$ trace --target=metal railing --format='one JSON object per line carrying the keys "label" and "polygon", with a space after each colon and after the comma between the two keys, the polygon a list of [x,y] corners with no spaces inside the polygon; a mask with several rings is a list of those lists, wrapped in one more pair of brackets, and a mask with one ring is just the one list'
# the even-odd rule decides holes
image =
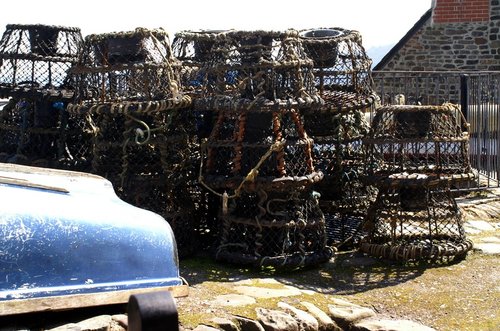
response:
{"label": "metal railing", "polygon": [[450,72],[440,71],[436,72],[420,71],[375,71],[373,75],[375,88],[382,105],[401,103],[408,104],[437,105],[447,102],[460,104],[462,112],[470,125],[470,136],[469,155],[471,164],[478,175],[474,183],[460,189],[478,189],[500,187],[500,156],[498,152],[500,148],[499,132],[500,128],[500,72]]}

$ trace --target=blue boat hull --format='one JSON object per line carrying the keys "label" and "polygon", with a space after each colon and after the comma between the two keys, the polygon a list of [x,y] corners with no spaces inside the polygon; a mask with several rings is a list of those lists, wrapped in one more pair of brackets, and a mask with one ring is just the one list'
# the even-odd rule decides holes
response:
{"label": "blue boat hull", "polygon": [[101,177],[83,173],[0,164],[0,239],[0,304],[4,301],[35,298],[150,288],[179,286],[183,284],[180,277],[175,239],[168,223],[159,215],[133,206],[124,202],[117,197],[110,182]]}

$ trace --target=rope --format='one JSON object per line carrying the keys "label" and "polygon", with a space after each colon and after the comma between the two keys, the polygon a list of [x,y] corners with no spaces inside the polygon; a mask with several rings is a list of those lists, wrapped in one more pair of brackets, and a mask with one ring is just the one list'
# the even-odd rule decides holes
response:
{"label": "rope", "polygon": [[208,190],[214,194],[222,198],[226,201],[227,206],[227,200],[236,198],[240,196],[243,187],[246,182],[253,182],[258,175],[259,169],[266,160],[271,156],[273,152],[277,152],[282,150],[287,140],[279,140],[272,144],[264,155],[260,159],[256,165],[252,168],[234,191],[233,195],[228,195],[226,192],[222,193],[217,192],[206,184],[203,175],[202,176],[203,170],[204,148],[202,148],[202,153],[199,171],[199,175],[198,179],[200,184],[201,184]]}

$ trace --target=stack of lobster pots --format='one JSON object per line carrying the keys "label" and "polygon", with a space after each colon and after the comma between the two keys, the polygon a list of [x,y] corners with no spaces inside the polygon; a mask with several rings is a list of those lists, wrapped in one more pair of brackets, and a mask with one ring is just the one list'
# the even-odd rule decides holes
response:
{"label": "stack of lobster pots", "polygon": [[198,97],[194,100],[194,110],[202,112],[209,112],[213,118],[213,125],[208,136],[203,142],[201,148],[201,165],[199,181],[209,192],[218,197],[219,205],[218,219],[220,223],[219,236],[215,254],[217,260],[260,267],[293,268],[314,265],[330,260],[334,251],[326,244],[325,219],[319,205],[318,195],[313,193],[313,185],[321,180],[324,175],[315,168],[313,141],[306,132],[302,113],[323,103],[314,86],[313,63],[304,51],[297,31],[236,31],[183,32],[183,38],[204,38],[210,42],[198,43],[208,48],[203,51],[208,57],[192,82],[199,91]]}
{"label": "stack of lobster pots", "polygon": [[181,67],[180,62],[173,57],[168,34],[162,29],[153,30],[138,28],[133,31],[90,35],[85,38],[78,63],[70,70],[76,85],[76,92],[74,100],[67,108],[69,115],[86,120],[90,132],[91,150],[90,171],[109,179],[120,197],[131,204],[159,213],[170,222],[178,240],[179,255],[182,255],[189,247],[187,240],[183,240],[191,218],[181,213],[195,210],[196,206],[188,199],[182,201],[188,205],[181,206],[178,202],[177,187],[167,178],[181,163],[172,160],[180,157],[171,150],[176,148],[169,140],[169,132],[178,125],[177,114],[191,105],[191,97],[182,93],[179,76]]}
{"label": "stack of lobster pots", "polygon": [[315,184],[314,189],[321,194],[320,204],[325,216],[329,244],[339,249],[351,249],[357,245],[362,235],[362,224],[370,204],[375,198],[375,188],[364,183],[364,150],[361,141],[369,131],[368,118],[377,98],[374,92],[371,74],[371,60],[365,52],[360,34],[356,31],[339,28],[322,28],[300,31],[300,38],[307,55],[314,61],[314,85],[324,102],[322,106],[304,111],[304,119],[306,131],[314,140],[313,154],[318,168],[324,175],[323,181]]}

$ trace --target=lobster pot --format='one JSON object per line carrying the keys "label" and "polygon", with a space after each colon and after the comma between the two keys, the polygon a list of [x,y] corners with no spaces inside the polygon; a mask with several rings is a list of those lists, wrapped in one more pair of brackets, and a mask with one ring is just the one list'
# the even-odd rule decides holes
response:
{"label": "lobster pot", "polygon": [[175,135],[167,131],[168,123],[175,125],[169,118],[175,110],[169,112],[147,113],[105,113],[93,112],[91,117],[92,125],[96,127],[96,134],[93,140],[91,172],[102,176],[110,180],[118,195],[121,199],[135,206],[158,213],[170,223],[176,237],[180,257],[185,257],[193,253],[197,243],[194,239],[200,226],[201,219],[197,214],[196,205],[201,198],[195,186],[195,167],[194,162],[200,160],[189,154],[193,147],[187,136]]}
{"label": "lobster pot", "polygon": [[[346,112],[320,112],[308,110],[304,112],[304,123],[307,131],[314,141],[313,155],[316,166],[324,175],[324,179],[314,185],[314,190],[321,194],[321,207],[325,215],[329,243],[336,246],[341,245],[345,249],[351,248],[361,234],[361,224],[369,205],[375,198],[373,188],[364,184],[364,169],[365,151],[362,144],[362,140],[368,131],[368,125],[362,109]],[[317,117],[313,115],[324,115]]]}
{"label": "lobster pot", "polygon": [[50,95],[58,99],[68,97],[66,92],[70,93],[71,83],[68,79],[68,71],[77,61],[82,41],[81,33],[79,28],[55,26],[11,24],[7,26],[0,42],[0,93],[2,97],[30,98]]}
{"label": "lobster pot", "polygon": [[371,76],[371,62],[362,45],[361,37],[358,32],[337,28],[321,28],[300,31],[300,40],[307,54],[314,62],[314,84],[325,104],[303,112],[306,130],[315,142],[315,159],[319,168],[325,175],[324,180],[316,185],[314,189],[321,193],[321,207],[325,215],[329,243],[341,248],[351,248],[361,235],[361,225],[369,204],[374,198],[371,188],[364,185],[361,180],[364,176],[362,139],[369,129],[364,115],[369,110],[376,99]]}
{"label": "lobster pot", "polygon": [[64,151],[63,157],[59,159],[59,166],[64,169],[83,172],[92,172],[91,167],[93,151],[93,139],[97,133],[97,129],[91,119],[91,116],[88,110],[82,110],[82,112],[78,112],[78,109],[71,109],[65,108],[61,113],[60,121],[61,121],[62,150]]}
{"label": "lobster pot", "polygon": [[454,185],[473,178],[468,158],[468,134],[465,130],[469,127],[457,106],[450,104],[439,106],[390,106],[379,108],[374,118],[371,132],[364,140],[367,150],[367,179],[375,185],[379,190],[376,200],[369,209],[366,226],[370,233],[362,247],[363,251],[376,256],[401,260],[425,260],[448,259],[459,256],[464,256],[472,246],[465,236],[460,212],[451,194],[450,185]]}
{"label": "lobster pot", "polygon": [[171,125],[167,125],[165,134],[166,142],[160,145],[166,189],[166,212],[164,216],[174,228],[181,258],[187,256],[198,251],[212,247],[216,237],[218,228],[216,221],[217,213],[217,208],[220,204],[217,198],[217,203],[213,203],[213,197],[199,184],[198,179],[200,167],[200,138],[199,133],[196,129],[198,119],[192,111],[180,110],[169,113],[168,121]]}
{"label": "lobster pot", "polygon": [[0,162],[4,162],[22,164],[43,167],[59,167],[58,161],[65,152],[62,145],[62,138],[60,124],[60,114],[65,104],[61,101],[52,101],[47,98],[35,100],[22,99],[18,101],[15,99],[11,98],[8,104],[5,105],[0,116]]}
{"label": "lobster pot", "polygon": [[0,42],[0,97],[9,99],[8,104],[3,108],[0,118],[0,162],[6,162],[40,166],[61,167],[60,160],[65,158],[66,154],[64,136],[63,132],[65,128],[61,118],[63,112],[73,95],[71,79],[68,75],[68,70],[76,63],[82,40],[80,30],[76,28],[40,25],[7,25],[6,29]]}
{"label": "lobster pot", "polygon": [[[208,190],[221,196],[223,202],[219,219],[221,223],[217,258],[225,261],[258,266],[269,265],[292,268],[324,262],[332,256],[332,251],[326,247],[324,220],[316,201],[316,214],[301,215],[310,208],[311,185],[322,179],[322,173],[314,169],[312,154],[313,142],[305,132],[302,117],[299,111],[321,103],[313,87],[312,62],[304,53],[296,31],[277,32],[257,31],[227,31],[216,36],[207,65],[202,96],[195,101],[195,108],[214,112],[215,117],[213,129],[202,149],[204,154],[200,181]],[[261,216],[252,218],[251,213],[241,214],[243,210],[261,210],[262,215],[267,214],[261,209],[269,196],[271,200],[267,206],[274,203],[272,212],[263,218],[266,228],[261,227]],[[257,241],[257,246],[234,250],[235,247],[245,247],[262,234],[264,239]],[[292,224],[301,224],[299,232],[288,230]],[[271,226],[278,214],[285,218],[280,218]],[[263,242],[266,247],[261,249]]]}
{"label": "lobster pot", "polygon": [[105,110],[110,113],[121,112],[135,112],[144,113],[155,112],[186,107],[190,105],[190,98],[181,94],[179,90],[179,76],[180,64],[172,55],[168,35],[164,30],[150,30],[138,27],[135,31],[104,34],[86,36],[79,63],[70,70],[76,81],[78,91],[72,108],[84,109],[99,108],[100,112]]}
{"label": "lobster pot", "polygon": [[195,103],[198,109],[231,109],[236,101],[249,107],[257,108],[270,102],[276,107],[288,107],[292,105],[299,108],[309,107],[322,103],[314,88],[313,63],[306,55],[300,43],[297,31],[290,30],[283,32],[261,31],[229,31],[217,34],[206,65],[206,71],[203,82],[204,90],[203,96]]}
{"label": "lobster pot", "polygon": [[387,259],[403,261],[412,261],[445,262],[464,257],[472,247],[472,242],[466,238],[461,213],[449,189],[449,183],[441,181],[432,181],[422,174],[415,178],[398,180],[399,176],[395,175],[393,180],[384,185],[379,185],[379,193],[376,200],[370,208],[365,226],[368,235],[360,245],[361,251],[373,256]]}
{"label": "lobster pot", "polygon": [[323,199],[330,200],[334,200],[341,199],[345,187],[337,184],[360,181],[363,176],[364,168],[365,152],[363,148],[362,141],[368,131],[368,125],[364,118],[363,112],[359,110],[346,113],[342,113],[330,114],[328,123],[330,124],[329,134],[324,134],[320,126],[325,124],[304,121],[305,126],[308,133],[314,140],[314,146],[313,150],[317,168],[323,172],[325,179],[314,188],[321,193]]}
{"label": "lobster pot", "polygon": [[221,37],[225,31],[223,30],[202,30],[200,31],[184,31],[176,33],[172,45],[172,50],[175,57],[181,62],[182,66],[181,80],[184,92],[196,96],[200,96],[203,91],[204,85],[209,78],[205,76],[207,73],[206,69],[210,64],[212,53],[212,49],[214,45]]}
{"label": "lobster pot", "polygon": [[320,28],[300,31],[300,40],[307,54],[314,62],[314,84],[325,103],[325,111],[346,111],[368,107],[375,101],[376,96],[373,90],[373,83],[371,73],[371,61],[362,45],[362,39],[359,32],[340,28]]}
{"label": "lobster pot", "polygon": [[154,208],[149,204],[158,202],[150,199],[150,194],[155,194],[156,186],[161,185],[163,180],[160,146],[164,141],[164,129],[160,114],[149,114],[127,113],[120,114],[98,113],[92,113],[92,122],[96,127],[96,135],[93,140],[92,172],[105,177],[112,182],[120,197],[129,202],[140,207],[157,211],[162,210],[161,205]]}
{"label": "lobster pot", "polygon": [[328,261],[334,253],[332,249],[326,245],[324,217],[318,205],[317,197],[306,194],[281,192],[274,192],[266,193],[263,189],[251,193],[245,192],[238,198],[230,201],[228,213],[221,215],[222,227],[220,244],[217,250],[216,258],[227,262],[251,265],[256,267],[295,268],[314,265]]}
{"label": "lobster pot", "polygon": [[287,191],[291,189],[299,189],[318,181],[322,178],[321,172],[317,172],[313,166],[312,151],[313,142],[305,133],[301,119],[297,111],[292,109],[277,111],[263,111],[219,112],[218,117],[211,134],[204,147],[206,151],[206,159],[203,171],[203,181],[209,186],[217,190],[240,190],[244,188],[251,190],[263,189],[277,191]]}
{"label": "lobster pot", "polygon": [[[195,99],[201,97],[204,93],[206,81],[210,79],[207,76],[207,70],[212,52],[212,48],[220,34],[224,32],[223,30],[203,30],[199,31],[183,31],[176,34],[172,43],[172,50],[175,58],[181,62],[182,68],[180,75],[181,84],[183,93],[188,95]],[[213,127],[213,117],[214,113],[210,110],[195,107],[190,110],[193,114],[193,119],[196,123],[195,132],[192,134],[202,138],[207,138]]]}
{"label": "lobster pot", "polygon": [[451,104],[445,104],[441,106],[402,105],[382,107],[378,109],[372,123],[371,132],[363,141],[367,148],[367,159],[366,163],[368,174],[377,180],[380,176],[382,180],[394,173],[418,173],[450,180],[454,183],[469,180],[473,177],[468,155],[469,136],[467,131],[468,125],[458,107]]}
{"label": "lobster pot", "polygon": [[334,254],[326,245],[326,236],[324,226],[324,219],[316,199],[310,198],[312,184],[322,179],[322,173],[315,170],[312,160],[312,141],[305,132],[299,114],[293,109],[277,111],[242,111],[238,112],[220,111],[212,133],[203,149],[206,154],[201,180],[203,184],[213,192],[227,192],[227,196],[222,195],[222,201],[227,200],[227,209],[223,206],[219,217],[220,231],[217,258],[225,261],[257,266],[270,265],[277,267],[298,267],[327,261]]}
{"label": "lobster pot", "polygon": [[[189,142],[188,133],[194,131],[192,121],[178,114],[191,105],[191,98],[183,94],[179,83],[180,64],[172,55],[167,33],[162,30],[150,30],[137,27],[135,31],[86,36],[79,63],[71,71],[77,83],[75,102],[68,106],[68,112],[86,121],[93,134],[91,162],[91,171],[110,180],[121,198],[132,204],[158,213],[170,222],[178,239],[179,254],[184,255],[187,238],[192,241],[192,236],[183,231],[195,231],[187,224],[191,217],[188,213],[194,210],[192,197],[185,193],[193,182],[180,180],[188,176],[194,177],[192,167],[183,167],[192,161],[191,150],[194,145]],[[178,172],[175,181],[169,182],[174,171]]]}

